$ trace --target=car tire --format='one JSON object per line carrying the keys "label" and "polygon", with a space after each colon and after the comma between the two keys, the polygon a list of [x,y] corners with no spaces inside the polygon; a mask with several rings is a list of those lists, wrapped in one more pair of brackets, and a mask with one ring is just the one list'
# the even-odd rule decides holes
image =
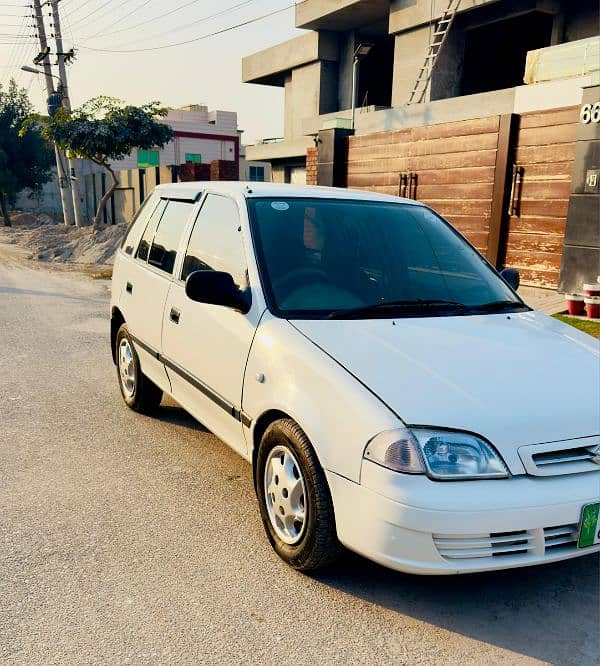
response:
{"label": "car tire", "polygon": [[260,443],[256,463],[256,486],[262,520],[269,540],[277,554],[288,564],[299,571],[312,571],[329,566],[339,558],[343,549],[337,538],[333,504],[324,472],[306,435],[296,423],[289,419],[282,419],[271,424],[265,432]]}
{"label": "car tire", "polygon": [[128,407],[137,412],[145,414],[149,414],[156,411],[162,399],[163,391],[141,372],[140,362],[126,324],[122,324],[117,333],[115,355],[118,380],[121,393],[124,400]]}

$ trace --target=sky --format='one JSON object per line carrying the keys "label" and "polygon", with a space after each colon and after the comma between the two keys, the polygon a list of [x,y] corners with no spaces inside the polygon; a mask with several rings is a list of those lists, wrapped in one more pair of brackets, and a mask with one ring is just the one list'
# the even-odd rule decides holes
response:
{"label": "sky", "polygon": [[[170,0],[60,0],[63,39],[65,50],[75,47],[78,58],[66,69],[72,108],[99,94],[116,97],[137,105],[156,99],[170,108],[194,103],[204,104],[211,108],[238,112],[238,128],[244,129],[243,142],[249,144],[259,138],[283,136],[283,88],[241,83],[241,60],[244,56],[302,34],[294,25],[293,0]],[[32,59],[39,51],[30,0],[0,0],[0,83],[5,85],[12,76],[27,90],[37,111],[45,111],[44,77],[20,71],[23,64],[33,66]],[[266,15],[264,19],[189,44],[157,49],[161,46],[195,39]],[[49,7],[43,9],[47,34],[54,52]]]}

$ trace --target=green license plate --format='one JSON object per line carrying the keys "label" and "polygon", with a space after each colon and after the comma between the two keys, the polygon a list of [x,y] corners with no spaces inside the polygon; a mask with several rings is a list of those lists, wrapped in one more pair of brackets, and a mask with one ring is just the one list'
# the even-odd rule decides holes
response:
{"label": "green license plate", "polygon": [[583,506],[580,530],[579,534],[578,547],[583,548],[591,546],[600,543],[600,523],[599,519],[600,513],[600,503],[594,503]]}

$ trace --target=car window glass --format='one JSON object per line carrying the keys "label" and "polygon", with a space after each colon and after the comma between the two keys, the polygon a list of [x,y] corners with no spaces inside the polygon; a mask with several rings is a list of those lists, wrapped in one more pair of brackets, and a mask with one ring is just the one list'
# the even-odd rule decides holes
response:
{"label": "car window glass", "polygon": [[247,285],[245,256],[240,226],[239,213],[236,203],[230,198],[208,194],[192,230],[182,270],[182,280],[186,279],[189,274],[198,270],[208,270],[223,271],[232,275],[235,282],[240,289],[245,289]]}
{"label": "car window glass", "polygon": [[266,288],[278,312],[290,316],[312,315],[397,301],[452,301],[472,307],[503,300],[518,301],[503,280],[488,267],[476,250],[462,239],[432,211],[422,206],[377,202],[292,198],[287,199],[251,198],[248,202]]}
{"label": "car window glass", "polygon": [[150,196],[145,199],[142,205],[133,218],[127,230],[121,246],[128,255],[132,254],[145,228],[149,218],[152,214],[160,198],[158,192],[153,192]]}
{"label": "car window glass", "polygon": [[153,239],[148,259],[149,264],[170,274],[173,272],[176,255],[184,228],[188,220],[194,205],[193,202],[170,200],[161,219]]}
{"label": "car window glass", "polygon": [[140,242],[135,257],[145,262],[147,261],[150,247],[158,224],[163,214],[167,204],[167,200],[161,198],[161,200],[154,210],[146,226],[144,233]]}

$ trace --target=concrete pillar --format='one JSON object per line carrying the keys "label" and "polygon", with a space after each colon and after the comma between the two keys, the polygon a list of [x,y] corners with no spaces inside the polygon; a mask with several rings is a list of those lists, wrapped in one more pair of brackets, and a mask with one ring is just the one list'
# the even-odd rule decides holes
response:
{"label": "concrete pillar", "polygon": [[353,130],[336,128],[332,129],[321,130],[318,135],[317,174],[317,184],[326,186],[343,187],[347,187],[347,145],[348,137],[354,133]]}

